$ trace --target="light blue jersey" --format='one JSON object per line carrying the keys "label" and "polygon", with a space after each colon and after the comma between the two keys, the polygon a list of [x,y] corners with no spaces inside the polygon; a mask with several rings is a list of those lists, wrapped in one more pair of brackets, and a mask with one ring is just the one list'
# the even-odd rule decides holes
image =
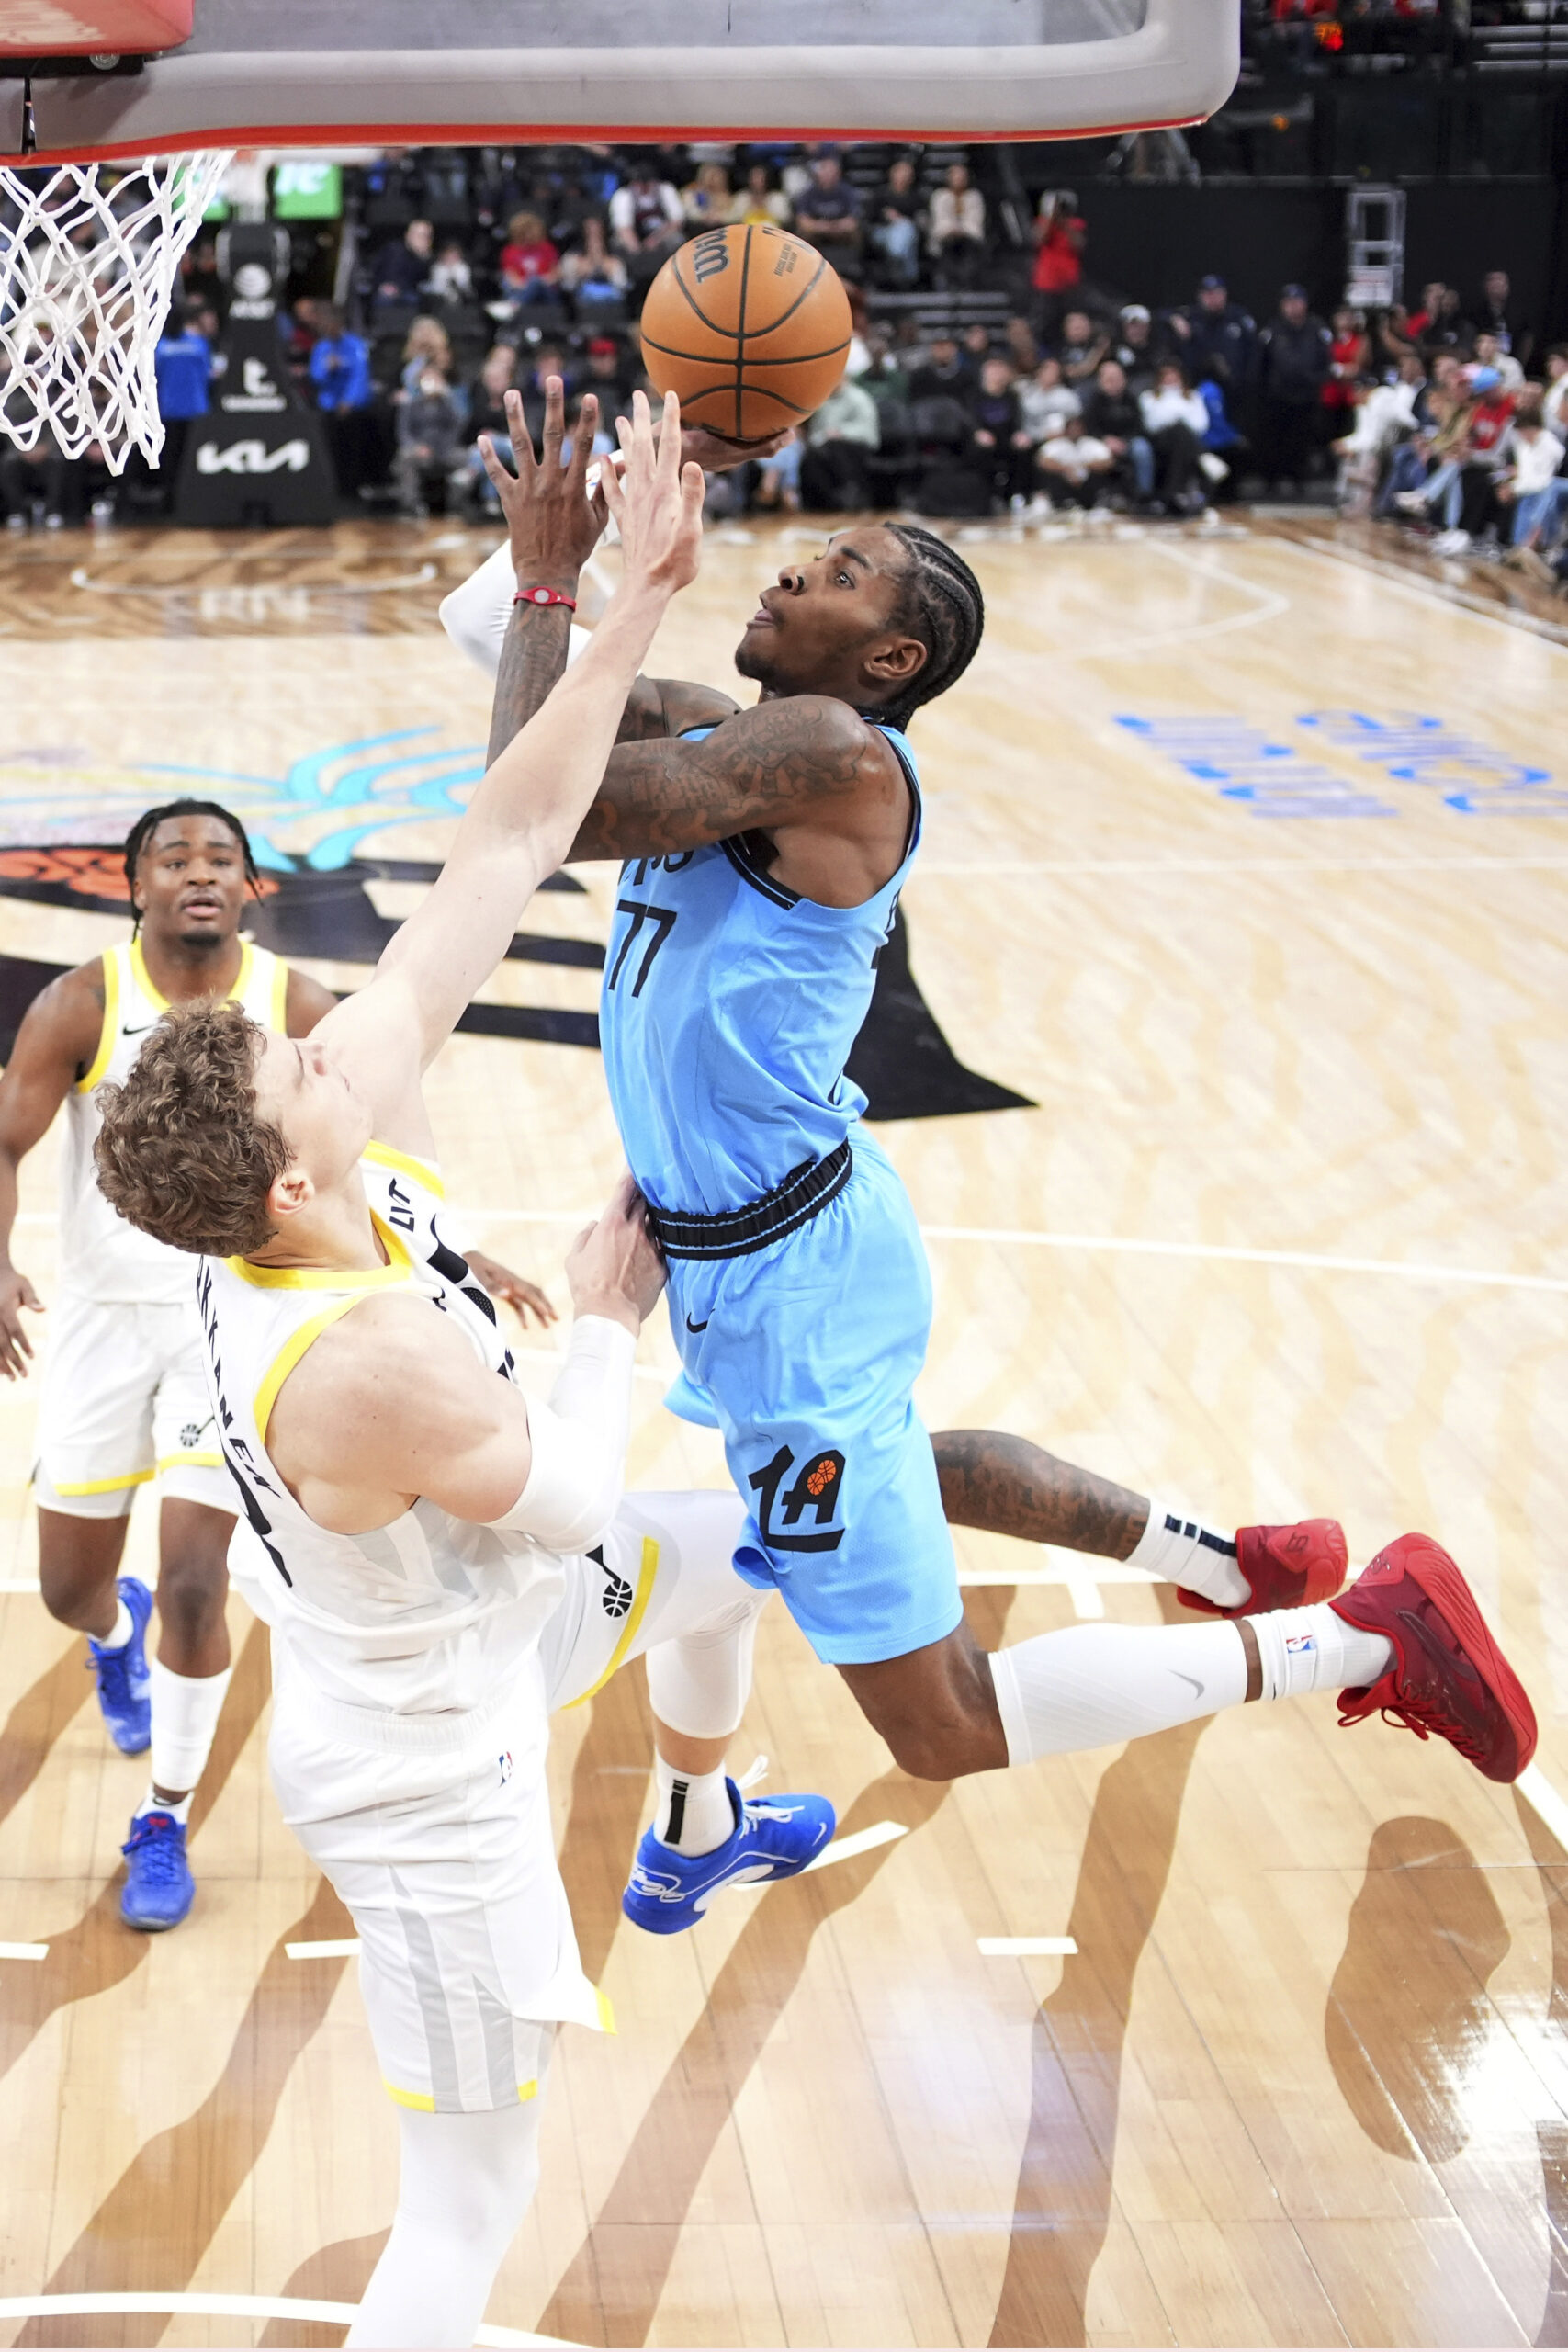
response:
{"label": "light blue jersey", "polygon": [[904,857],[887,883],[862,906],[838,910],[804,899],[772,877],[755,835],[623,866],[602,992],[601,1032],[605,1073],[629,1166],[653,1210],[669,1261],[671,1320],[686,1376],[684,1411],[717,1422],[737,1488],[751,1510],[735,1566],[754,1585],[776,1585],[821,1657],[858,1664],[902,1655],[951,1633],[963,1613],[930,1441],[910,1403],[930,1329],[930,1278],[911,1207],[890,1161],[858,1126],[866,1100],[843,1072],[872,1000],[876,962],[919,842],[921,799],[912,750],[898,729],[882,727],[909,784],[910,820]]}

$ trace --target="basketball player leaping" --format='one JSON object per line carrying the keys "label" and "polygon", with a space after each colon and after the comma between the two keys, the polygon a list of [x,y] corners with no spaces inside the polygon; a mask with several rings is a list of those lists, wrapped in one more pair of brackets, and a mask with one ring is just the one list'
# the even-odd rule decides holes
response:
{"label": "basketball player leaping", "polygon": [[[636,669],[672,591],[694,574],[701,547],[701,474],[681,469],[673,430],[658,464],[641,399],[621,508],[626,574],[582,661],[483,778],[431,896],[389,944],[372,981],[299,1044],[263,1031],[231,1002],[176,1009],[152,1035],[122,1089],[107,1091],[96,1158],[108,1197],[163,1244],[206,1252],[197,1276],[213,1407],[249,1521],[247,1587],[274,1627],[273,1775],[287,1819],[347,1903],[362,1943],[361,1981],[380,2067],[400,2111],[402,2165],[397,2219],[348,2341],[375,2346],[468,2346],[536,2177],[538,2101],[556,2020],[600,2024],[602,2004],[582,1975],[555,1855],[544,1773],[547,1705],[585,1699],[626,1658],[644,1652],[665,1751],[699,1765],[739,1727],[761,1594],[733,1574],[740,1510],[728,1493],[619,1498],[636,1334],[664,1277],[630,1184],[568,1263],[578,1321],[549,1406],[525,1406],[490,1306],[444,1238],[421,1076],[507,947],[528,896],[562,859],[596,789]],[[561,469],[561,386],[551,386],[542,467],[524,469],[535,548],[519,654],[548,684],[564,669],[568,618],[548,582],[582,548],[592,415],[585,405],[580,458]],[[798,1870],[832,1833],[833,1811],[818,1799],[747,1804],[735,1830],[753,1879]]]}
{"label": "basketball player leaping", "polygon": [[[318,983],[239,936],[245,908],[260,885],[243,823],[217,803],[185,798],[146,810],[130,831],[123,857],[134,922],[131,940],[56,979],[28,1008],[0,1084],[0,1374],[25,1378],[32,1351],[21,1314],[41,1306],[29,1279],[9,1261],[19,1164],[66,1105],[59,1243],[61,1283],[42,1386],[35,1454],[41,1594],[54,1618],[86,1634],[105,1724],[122,1753],[151,1752],[151,1785],[130,1825],[121,1915],[132,1928],[164,1930],[184,1920],[196,1893],[185,1844],[191,1799],[210,1750],[230,1679],[226,1562],[237,1498],[212,1430],[187,1259],[135,1230],[103,1200],[93,1162],[100,1085],[123,1080],[165,1008],[215,994],[239,1003],[252,1019],[295,1038],[305,1035],[336,1000]],[[161,1496],[158,1653],[149,1663],[144,1642],[153,1599],[139,1577],[118,1576],[135,1489],[156,1479]],[[474,1270],[496,1294],[548,1317],[548,1304],[517,1275],[476,1257]]]}
{"label": "basketball player leaping", "polygon": [[[625,1149],[670,1266],[670,1318],[689,1383],[712,1408],[749,1521],[736,1566],[745,1579],[777,1588],[820,1657],[835,1665],[906,1770],[942,1779],[1152,1731],[1235,1702],[1341,1684],[1347,1721],[1382,1711],[1450,1740],[1495,1779],[1513,1779],[1533,1749],[1534,1719],[1455,1565],[1427,1537],[1401,1537],[1337,1600],[1347,1554],[1336,1522],[1216,1532],[1018,1442],[955,1431],[930,1440],[910,1401],[930,1331],[930,1277],[910,1204],[889,1160],[858,1123],[865,1102],[843,1069],[871,999],[874,964],[919,845],[922,810],[908,722],[962,675],[981,639],[982,593],[967,565],[928,530],[867,523],[835,536],[813,562],[785,565],[744,628],[735,666],[762,692],[750,710],[703,686],[639,678],[574,858],[624,862],[602,993],[604,1065]],[[1235,1622],[1179,1628],[1084,1627],[985,1655],[964,1623],[942,1497],[955,1521],[1134,1560],[1177,1582],[1195,1607]],[[666,1804],[644,1842],[625,1907],[646,1925],[692,1924],[686,1883],[711,1884],[702,1856],[728,1835],[732,1804],[719,1770],[683,1791],[679,1827]],[[510,590],[503,548],[442,610],[450,633],[484,661]],[[513,633],[501,650],[491,752],[534,705]]]}

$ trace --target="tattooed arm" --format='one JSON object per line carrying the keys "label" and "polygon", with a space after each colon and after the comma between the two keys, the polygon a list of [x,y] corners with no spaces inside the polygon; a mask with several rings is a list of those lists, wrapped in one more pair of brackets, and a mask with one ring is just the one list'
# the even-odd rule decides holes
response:
{"label": "tattooed arm", "polygon": [[572,860],[664,855],[747,833],[773,878],[820,904],[860,905],[886,883],[903,856],[910,818],[908,788],[900,763],[885,739],[845,703],[825,696],[801,695],[770,700],[727,718],[702,742],[652,736],[616,744],[596,801],[573,842]]}
{"label": "tattooed arm", "polygon": [[739,707],[731,696],[704,685],[680,681],[638,677],[624,710],[617,743],[675,738],[701,726],[716,727],[738,713]]}

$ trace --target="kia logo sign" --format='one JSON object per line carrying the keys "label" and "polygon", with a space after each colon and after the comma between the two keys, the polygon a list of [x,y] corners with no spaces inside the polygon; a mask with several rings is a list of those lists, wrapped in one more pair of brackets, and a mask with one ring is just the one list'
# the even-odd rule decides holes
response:
{"label": "kia logo sign", "polygon": [[201,443],[196,453],[196,469],[204,476],[221,474],[265,476],[285,470],[298,474],[306,471],[310,464],[310,449],[305,438],[294,438],[269,451],[260,439],[242,439],[221,449],[213,442]]}

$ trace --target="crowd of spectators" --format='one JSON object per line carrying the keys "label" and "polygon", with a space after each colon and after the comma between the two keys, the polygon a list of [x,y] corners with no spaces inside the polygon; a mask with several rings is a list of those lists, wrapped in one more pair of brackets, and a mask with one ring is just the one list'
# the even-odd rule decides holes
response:
{"label": "crowd of spectators", "polygon": [[[598,396],[602,449],[643,378],[635,322],[649,284],[682,242],[720,223],[789,227],[829,256],[849,288],[854,330],[844,381],[780,453],[711,479],[713,511],[788,507],[831,513],[908,506],[931,515],[1190,516],[1235,495],[1337,503],[1427,538],[1441,556],[1495,550],[1543,574],[1560,550],[1567,503],[1568,355],[1542,350],[1499,269],[1475,293],[1428,285],[1416,306],[1318,315],[1302,285],[1286,283],[1270,315],[1256,320],[1213,272],[1183,300],[1153,305],[1096,282],[1076,197],[1050,190],[1001,227],[963,151],[712,146],[678,150],[475,151],[441,173],[419,154],[392,151],[366,172],[360,224],[333,302],[299,293],[279,317],[285,363],[321,417],[342,496],[420,512],[494,512],[479,436],[508,448],[505,395],[516,390],[536,442],[547,376],[565,379],[571,424],[586,390]],[[193,245],[157,356],[160,402],[171,441],[163,483],[220,366],[223,288],[211,237]],[[99,468],[66,466],[45,446],[0,459],[0,503],[11,526],[105,515],[114,489]]]}

